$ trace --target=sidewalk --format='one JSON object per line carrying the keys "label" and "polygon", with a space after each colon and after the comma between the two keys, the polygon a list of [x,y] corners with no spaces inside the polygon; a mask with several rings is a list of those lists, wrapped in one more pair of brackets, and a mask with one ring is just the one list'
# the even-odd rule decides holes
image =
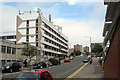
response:
{"label": "sidewalk", "polygon": [[104,70],[103,72],[99,65],[98,59],[97,58],[93,58],[93,63],[90,65],[89,63],[80,71],[74,76],[72,77],[75,78],[104,78]]}

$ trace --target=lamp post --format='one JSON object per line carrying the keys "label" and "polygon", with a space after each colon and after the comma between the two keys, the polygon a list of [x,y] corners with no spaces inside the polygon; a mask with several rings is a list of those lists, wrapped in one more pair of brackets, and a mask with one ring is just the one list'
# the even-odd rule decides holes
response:
{"label": "lamp post", "polygon": [[[69,49],[72,49],[72,46],[71,48],[72,44],[74,44],[77,42],[69,42]],[[74,45],[73,48],[74,50]],[[70,52],[69,55],[71,54]]]}
{"label": "lamp post", "polygon": [[91,42],[91,37],[86,37],[84,38],[89,38],[90,40],[90,53],[92,57],[92,53]]}

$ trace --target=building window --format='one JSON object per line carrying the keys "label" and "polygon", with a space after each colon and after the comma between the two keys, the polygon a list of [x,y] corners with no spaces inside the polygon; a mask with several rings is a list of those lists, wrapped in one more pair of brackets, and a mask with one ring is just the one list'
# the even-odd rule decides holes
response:
{"label": "building window", "polygon": [[16,48],[12,48],[12,54],[16,54]]}
{"label": "building window", "polygon": [[36,39],[38,39],[38,35],[36,35]]}
{"label": "building window", "polygon": [[1,52],[4,53],[6,53],[6,46],[2,46]]}
{"label": "building window", "polygon": [[27,24],[29,24],[29,20],[27,20]]}
{"label": "building window", "polygon": [[7,39],[5,38],[7,37],[4,36],[0,37],[0,39]]}
{"label": "building window", "polygon": [[29,36],[27,34],[27,39],[29,39]]}
{"label": "building window", "polygon": [[38,41],[36,44],[37,48],[38,46]]}
{"label": "building window", "polygon": [[14,36],[7,36],[7,39],[14,39]]}
{"label": "building window", "polygon": [[7,47],[7,53],[9,53],[10,55],[11,51],[11,47]]}
{"label": "building window", "polygon": [[38,27],[36,27],[36,31],[38,31]]}
{"label": "building window", "polygon": [[38,26],[38,24],[35,25]]}
{"label": "building window", "polygon": [[29,28],[27,28],[27,31],[29,31]]}
{"label": "building window", "polygon": [[36,19],[36,23],[38,23],[38,19]]}

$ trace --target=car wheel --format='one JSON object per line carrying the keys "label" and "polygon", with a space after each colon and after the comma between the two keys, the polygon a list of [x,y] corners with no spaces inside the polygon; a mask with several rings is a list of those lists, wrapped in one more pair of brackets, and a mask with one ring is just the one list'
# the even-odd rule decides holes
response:
{"label": "car wheel", "polygon": [[13,69],[10,69],[10,73],[14,72],[13,71]]}

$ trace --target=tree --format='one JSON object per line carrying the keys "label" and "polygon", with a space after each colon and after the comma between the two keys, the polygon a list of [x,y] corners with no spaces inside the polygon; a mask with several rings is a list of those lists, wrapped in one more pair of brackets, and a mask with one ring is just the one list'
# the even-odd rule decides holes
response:
{"label": "tree", "polygon": [[95,44],[95,45],[92,50],[92,52],[93,52],[98,56],[99,55],[100,57],[100,53],[103,52],[103,49],[101,44]]}
{"label": "tree", "polygon": [[87,56],[91,54],[89,52],[85,52]]}
{"label": "tree", "polygon": [[37,48],[34,46],[27,44],[26,45],[22,50],[21,56],[22,55],[23,55],[27,57],[29,61],[28,60],[29,65],[30,65],[32,57],[35,57],[33,56],[37,55]]}
{"label": "tree", "polygon": [[81,55],[81,52],[79,51],[75,51],[70,54],[73,56]]}

